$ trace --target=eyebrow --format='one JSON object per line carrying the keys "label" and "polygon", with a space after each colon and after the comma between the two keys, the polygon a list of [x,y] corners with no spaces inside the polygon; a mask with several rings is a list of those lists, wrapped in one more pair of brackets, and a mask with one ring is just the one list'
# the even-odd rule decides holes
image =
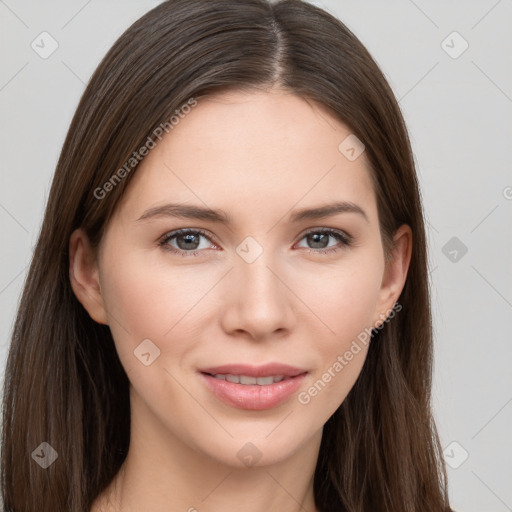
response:
{"label": "eyebrow", "polygon": [[[200,220],[229,225],[231,221],[230,217],[222,210],[216,210],[200,206],[175,203],[169,203],[164,205],[147,209],[136,221],[146,220],[158,217],[173,217]],[[294,211],[289,218],[289,223],[297,223],[306,220],[313,220],[320,219],[336,215],[342,213],[354,213],[360,215],[368,222],[369,220],[366,214],[362,208],[356,204],[348,201],[340,201],[312,208],[306,208]]]}

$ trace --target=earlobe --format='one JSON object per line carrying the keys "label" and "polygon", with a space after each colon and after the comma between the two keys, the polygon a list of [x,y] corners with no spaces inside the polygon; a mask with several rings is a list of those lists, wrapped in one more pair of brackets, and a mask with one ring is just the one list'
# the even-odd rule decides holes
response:
{"label": "earlobe", "polygon": [[380,323],[391,312],[401,293],[405,284],[412,254],[412,231],[409,225],[404,224],[397,229],[393,238],[394,245],[392,249],[392,254],[390,260],[386,262],[386,266],[382,282],[381,287],[376,315],[374,322]]}
{"label": "earlobe", "polygon": [[92,319],[99,323],[108,325],[108,319],[101,291],[99,279],[99,272],[96,255],[91,247],[87,234],[82,228],[78,228],[71,234],[69,245],[69,276],[72,288],[78,300],[88,312]]}

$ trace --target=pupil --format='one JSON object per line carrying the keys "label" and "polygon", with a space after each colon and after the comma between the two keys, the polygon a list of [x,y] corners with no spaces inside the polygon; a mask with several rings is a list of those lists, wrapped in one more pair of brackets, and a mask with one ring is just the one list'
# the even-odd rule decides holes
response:
{"label": "pupil", "polygon": [[324,248],[328,245],[322,243],[318,240],[324,238],[327,243],[328,239],[328,235],[319,233],[313,233],[309,235],[310,239],[310,243],[312,241],[313,244],[321,243],[320,244],[319,246],[315,246],[314,248]]}
{"label": "pupil", "polygon": [[[189,248],[196,249],[198,245],[198,235],[192,234],[186,234],[179,237],[178,238],[178,244],[180,247],[180,249]],[[183,248],[179,242],[181,238],[183,238],[188,242],[192,242],[193,245],[195,241],[196,246],[192,247],[189,243],[185,243]]]}

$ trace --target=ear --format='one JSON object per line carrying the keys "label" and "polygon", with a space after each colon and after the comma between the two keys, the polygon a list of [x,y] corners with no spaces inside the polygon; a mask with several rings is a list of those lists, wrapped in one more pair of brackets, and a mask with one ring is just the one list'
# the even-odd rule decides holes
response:
{"label": "ear", "polygon": [[412,251],[412,231],[409,225],[404,224],[397,229],[393,238],[393,246],[391,250],[392,254],[386,264],[376,309],[374,321],[372,325],[376,327],[385,321],[399,297],[405,284],[410,263]]}
{"label": "ear", "polygon": [[72,233],[69,243],[69,256],[70,260],[69,275],[72,288],[77,298],[87,311],[93,320],[102,324],[108,325],[107,313],[101,293],[99,277],[99,271],[96,254],[91,247],[89,239],[83,228],[79,228]]}

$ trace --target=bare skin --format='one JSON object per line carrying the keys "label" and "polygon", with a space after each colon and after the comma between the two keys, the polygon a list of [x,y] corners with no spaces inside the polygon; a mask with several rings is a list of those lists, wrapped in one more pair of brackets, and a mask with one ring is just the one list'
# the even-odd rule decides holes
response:
{"label": "bare skin", "polygon": [[[351,131],[319,105],[278,89],[251,93],[233,92],[200,99],[198,104],[142,161],[107,227],[98,254],[94,254],[82,229],[75,230],[70,240],[70,277],[75,294],[95,321],[109,325],[122,363],[131,382],[131,439],[127,460],[110,486],[95,502],[91,512],[144,511],[222,512],[240,509],[246,512],[319,512],[314,503],[313,480],[324,424],[342,403],[358,377],[368,351],[365,345],[336,373],[332,366],[364,329],[378,326],[389,314],[403,289],[410,260],[412,231],[405,225],[396,231],[393,259],[386,263],[381,242],[376,200],[364,153],[352,162],[337,148]],[[281,361],[308,371],[301,388],[284,402],[266,410],[246,410],[226,404],[211,393],[199,376],[201,367],[239,362],[257,365]],[[162,215],[139,219],[147,210],[173,202],[221,210],[231,218],[231,224]],[[347,211],[320,218],[291,221],[291,215],[301,209],[318,207],[338,200],[354,203],[365,213]],[[133,353],[145,338],[159,348],[161,354],[147,367]],[[185,228],[202,230],[193,249],[182,234],[159,244],[168,233]],[[250,467],[238,454],[250,442],[256,447],[259,459]],[[242,257],[241,247],[262,253],[251,263]],[[348,246],[325,229],[348,235],[352,241]],[[326,385],[314,395],[307,391],[321,378]],[[331,378],[322,377],[331,368]],[[317,231],[317,239],[307,233]]]}

